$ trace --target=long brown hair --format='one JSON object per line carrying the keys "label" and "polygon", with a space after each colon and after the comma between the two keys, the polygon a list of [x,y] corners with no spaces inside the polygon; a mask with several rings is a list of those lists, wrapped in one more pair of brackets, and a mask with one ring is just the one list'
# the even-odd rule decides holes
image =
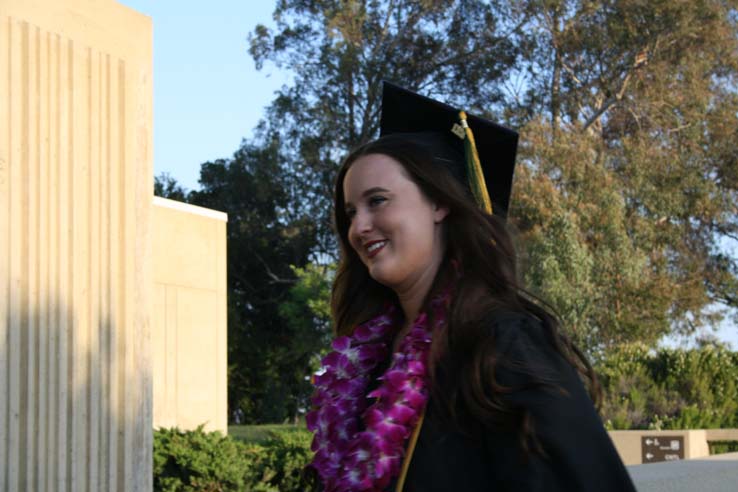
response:
{"label": "long brown hair", "polygon": [[[527,451],[531,431],[528,417],[506,407],[499,394],[507,389],[498,385],[494,378],[495,367],[498,362],[495,352],[493,333],[485,319],[489,314],[499,311],[525,313],[539,319],[550,343],[583,377],[595,402],[599,403],[600,391],[592,368],[582,353],[559,328],[560,324],[550,307],[524,290],[518,279],[516,248],[505,221],[496,216],[483,213],[475,204],[469,192],[447,166],[439,163],[425,146],[401,134],[393,134],[363,145],[347,157],[337,175],[334,197],[334,220],[340,248],[340,258],[332,293],[332,310],[336,335],[349,335],[356,325],[378,314],[388,300],[396,300],[394,292],[372,279],[348,240],[349,219],[344,210],[343,181],[348,170],[359,157],[371,154],[387,155],[400,163],[408,176],[432,202],[447,207],[450,211],[444,220],[446,249],[444,258],[422,309],[428,313],[427,304],[452,278],[457,278],[446,328],[433,338],[430,360],[432,398],[462,431],[474,435],[478,424],[484,426],[521,427],[521,443]],[[541,384],[547,384],[542,375],[531,374]]]}

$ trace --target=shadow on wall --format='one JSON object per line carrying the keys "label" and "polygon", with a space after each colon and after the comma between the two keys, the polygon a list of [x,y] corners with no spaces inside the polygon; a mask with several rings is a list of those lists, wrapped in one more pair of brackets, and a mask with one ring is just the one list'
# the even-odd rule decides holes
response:
{"label": "shadow on wall", "polygon": [[[151,382],[150,365],[142,362],[148,356],[136,350],[147,345],[136,339],[125,313],[116,313],[123,322],[116,324],[100,313],[115,309],[93,309],[90,302],[75,310],[60,301],[38,299],[46,308],[11,310],[7,318],[8,333],[0,353],[5,352],[7,396],[3,404],[7,420],[1,423],[7,435],[0,438],[5,456],[0,462],[0,489],[5,490],[67,491],[88,490],[133,491],[151,489],[152,474],[139,472],[151,469],[152,442],[151,417]],[[147,425],[141,425],[141,415],[149,417]],[[20,305],[29,306],[27,296]]]}

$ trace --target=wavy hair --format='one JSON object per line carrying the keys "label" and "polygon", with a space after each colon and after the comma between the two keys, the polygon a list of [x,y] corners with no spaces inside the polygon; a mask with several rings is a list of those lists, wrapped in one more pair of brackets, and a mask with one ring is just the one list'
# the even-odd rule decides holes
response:
{"label": "wavy hair", "polygon": [[[334,222],[340,249],[340,258],[332,291],[331,305],[336,335],[350,335],[356,325],[379,314],[388,300],[398,302],[393,291],[373,280],[348,240],[349,220],[344,209],[343,181],[352,164],[360,157],[371,154],[382,154],[399,161],[407,175],[432,202],[447,207],[449,212],[444,221],[445,255],[422,309],[430,314],[427,303],[455,278],[454,294],[445,329],[433,339],[430,355],[431,393],[443,414],[468,435],[475,435],[478,425],[520,429],[522,448],[528,452],[532,431],[530,419],[506,405],[500,395],[511,389],[500,386],[494,379],[495,368],[499,361],[495,350],[494,337],[484,318],[496,311],[527,313],[540,320],[550,343],[580,374],[588,387],[593,401],[598,405],[602,395],[593,370],[583,354],[560,329],[560,324],[552,308],[524,290],[518,278],[516,251],[512,235],[503,219],[483,212],[476,206],[468,189],[462,185],[457,172],[434,157],[429,148],[406,134],[391,134],[359,147],[344,160],[336,178],[334,198]],[[547,384],[543,375],[531,374],[540,384]]]}

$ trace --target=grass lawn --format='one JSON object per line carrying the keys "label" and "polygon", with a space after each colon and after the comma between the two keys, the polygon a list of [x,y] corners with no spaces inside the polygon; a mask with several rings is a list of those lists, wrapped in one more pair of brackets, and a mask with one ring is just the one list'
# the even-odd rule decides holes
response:
{"label": "grass lawn", "polygon": [[270,431],[280,431],[303,430],[305,429],[304,425],[278,424],[267,424],[263,425],[228,425],[228,434],[234,438],[245,442],[261,444],[267,439]]}

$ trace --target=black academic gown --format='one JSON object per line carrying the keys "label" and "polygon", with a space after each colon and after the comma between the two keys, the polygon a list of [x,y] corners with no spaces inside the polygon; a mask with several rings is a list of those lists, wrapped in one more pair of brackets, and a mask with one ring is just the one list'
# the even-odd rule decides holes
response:
{"label": "black academic gown", "polygon": [[555,385],[538,386],[514,392],[504,397],[513,406],[530,411],[535,434],[545,454],[523,452],[516,432],[486,431],[476,440],[468,438],[443,422],[432,400],[428,404],[425,420],[408,471],[403,492],[549,491],[635,491],[634,486],[577,373],[548,342],[540,322],[528,315],[507,313],[490,317],[489,324],[495,338],[495,349],[502,360],[516,360],[519,364],[498,363],[496,380],[506,386],[523,387],[531,381],[531,373],[543,376]]}

